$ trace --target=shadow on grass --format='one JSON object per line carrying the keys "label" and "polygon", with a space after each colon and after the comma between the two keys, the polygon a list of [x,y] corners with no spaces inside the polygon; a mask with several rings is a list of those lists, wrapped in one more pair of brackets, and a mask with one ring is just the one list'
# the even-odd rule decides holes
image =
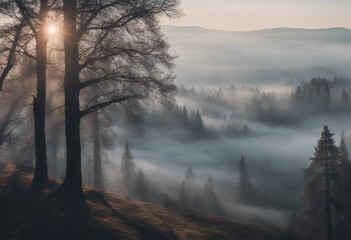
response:
{"label": "shadow on grass", "polygon": [[115,239],[103,226],[94,220],[89,208],[84,201],[77,201],[65,195],[56,192],[45,194],[45,190],[41,193],[36,193],[32,192],[27,180],[28,175],[24,168],[19,171],[15,170],[11,175],[6,178],[4,186],[0,194],[0,239],[27,239],[31,240],[52,239],[108,239]]}
{"label": "shadow on grass", "polygon": [[155,240],[172,239],[178,239],[178,238],[170,228],[167,233],[161,232],[154,226],[144,221],[133,219],[133,221],[129,219],[125,216],[116,210],[106,201],[104,197],[100,192],[94,191],[87,191],[86,193],[86,197],[90,200],[97,202],[98,202],[106,207],[111,210],[116,217],[120,219],[126,224],[141,234],[142,238],[140,239],[144,239],[146,240],[151,239]]}

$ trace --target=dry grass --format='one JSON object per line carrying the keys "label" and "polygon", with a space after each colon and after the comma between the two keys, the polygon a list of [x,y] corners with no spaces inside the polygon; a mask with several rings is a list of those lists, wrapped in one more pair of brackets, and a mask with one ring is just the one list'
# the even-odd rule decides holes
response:
{"label": "dry grass", "polygon": [[54,191],[61,182],[52,178],[52,186],[46,189],[41,194],[31,192],[30,187],[33,172],[31,168],[4,163],[0,165],[0,239],[33,239],[37,240],[72,239],[97,240],[120,239],[212,239],[220,240],[224,239],[247,240],[270,240],[281,239],[281,233],[251,224],[234,222],[225,218],[185,211],[181,212],[142,202],[135,201],[104,191],[98,191],[89,187],[83,187],[86,198],[85,202],[75,200]]}

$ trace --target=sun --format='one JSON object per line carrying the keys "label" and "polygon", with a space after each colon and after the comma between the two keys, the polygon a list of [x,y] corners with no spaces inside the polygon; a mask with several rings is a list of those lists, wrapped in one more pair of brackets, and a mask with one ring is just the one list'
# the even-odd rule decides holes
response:
{"label": "sun", "polygon": [[50,34],[55,34],[57,31],[57,27],[54,25],[49,25],[47,28],[47,32]]}

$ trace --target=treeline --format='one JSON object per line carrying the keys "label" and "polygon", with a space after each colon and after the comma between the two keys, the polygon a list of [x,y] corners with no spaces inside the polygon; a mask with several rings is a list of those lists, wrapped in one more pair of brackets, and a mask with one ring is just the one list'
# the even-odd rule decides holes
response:
{"label": "treeline", "polygon": [[318,77],[319,78],[313,78],[307,83],[302,83],[296,87],[295,91],[292,91],[290,97],[282,98],[277,96],[274,92],[270,93],[263,93],[253,98],[250,103],[247,104],[246,111],[249,117],[253,119],[269,123],[282,124],[293,124],[303,119],[308,116],[315,115],[320,115],[334,113],[347,113],[350,109],[349,95],[351,95],[350,80],[340,79],[336,77],[332,80]]}
{"label": "treeline", "polygon": [[[231,86],[224,88],[213,89],[209,90],[190,88],[188,89],[183,86],[180,87],[178,92],[179,96],[188,98],[195,101],[199,104],[203,114],[207,116],[225,120],[237,119],[252,120],[272,124],[293,124],[306,118],[312,115],[323,115],[333,113],[348,113],[351,107],[350,99],[351,93],[351,80],[335,76],[332,80],[320,77],[312,78],[309,82],[301,83],[292,90],[285,90],[286,94],[282,94],[275,91],[262,91],[252,87],[241,87]],[[286,89],[291,87],[287,84]]]}
{"label": "treeline", "polygon": [[155,108],[150,111],[145,120],[146,125],[151,128],[163,128],[164,130],[169,129],[176,128],[182,131],[185,135],[180,137],[191,137],[200,139],[203,138],[213,138],[222,136],[225,137],[234,137],[247,136],[249,133],[249,127],[245,124],[242,126],[235,126],[230,124],[217,126],[210,125],[206,124],[199,109],[195,110],[188,111],[186,106],[181,107],[176,105],[170,109],[163,107],[156,109]]}
{"label": "treeline", "polygon": [[[170,208],[178,210],[190,209],[238,219],[241,219],[229,208],[234,207],[238,204],[260,207],[281,207],[275,205],[282,199],[273,199],[277,196],[267,196],[267,189],[251,180],[246,164],[245,158],[242,156],[235,167],[233,173],[233,180],[229,188],[215,183],[214,179],[210,176],[205,180],[194,172],[192,167],[189,165],[179,183],[174,183],[173,186],[167,186],[155,184],[157,181],[151,176],[147,176],[141,167],[138,167],[137,161],[133,157],[132,151],[127,140],[119,167],[121,175],[115,179],[107,179],[109,189],[117,193],[142,201],[150,202]],[[223,194],[223,190],[229,192],[229,194]],[[166,187],[167,191],[162,187]]]}

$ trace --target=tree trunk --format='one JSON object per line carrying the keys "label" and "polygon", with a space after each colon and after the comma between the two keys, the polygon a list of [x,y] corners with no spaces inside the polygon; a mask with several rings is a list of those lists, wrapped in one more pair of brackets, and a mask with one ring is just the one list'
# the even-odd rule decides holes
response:
{"label": "tree trunk", "polygon": [[103,189],[104,187],[102,170],[101,153],[100,148],[100,144],[99,117],[98,111],[93,113],[93,128],[94,148],[94,187],[96,188]]}
{"label": "tree trunk", "polygon": [[58,152],[58,143],[57,134],[59,134],[55,131],[52,133],[56,135],[56,136],[51,136],[55,139],[52,142],[52,153],[53,157],[52,162],[52,176],[56,178],[60,177],[59,176],[57,168]]}
{"label": "tree trunk", "polygon": [[65,73],[64,82],[65,104],[65,122],[66,144],[67,163],[65,179],[59,189],[62,191],[75,197],[83,197],[82,185],[81,162],[80,126],[80,119],[79,96],[80,89],[79,72],[78,45],[78,39],[76,29],[76,21],[77,11],[76,0],[63,0],[64,8],[63,6],[64,16],[64,25],[65,33],[64,37],[65,55]]}
{"label": "tree trunk", "polygon": [[325,187],[326,193],[325,191],[326,209],[326,232],[327,238],[328,240],[332,240],[333,239],[332,228],[332,219],[331,210],[330,191],[329,173],[328,156],[328,146],[326,143],[325,158],[325,175],[326,173],[325,182]]}
{"label": "tree trunk", "polygon": [[[32,188],[40,188],[49,182],[48,178],[47,167],[47,152],[46,147],[45,124],[45,117],[46,95],[46,72],[47,50],[47,39],[45,31],[45,24],[39,26],[36,38],[37,66],[37,97],[33,100],[34,110],[35,145],[36,159],[36,163],[33,181],[32,182]],[[48,7],[47,4],[47,0],[41,0],[41,7],[39,15],[41,21],[45,23],[47,12]]]}

